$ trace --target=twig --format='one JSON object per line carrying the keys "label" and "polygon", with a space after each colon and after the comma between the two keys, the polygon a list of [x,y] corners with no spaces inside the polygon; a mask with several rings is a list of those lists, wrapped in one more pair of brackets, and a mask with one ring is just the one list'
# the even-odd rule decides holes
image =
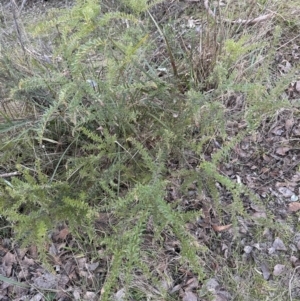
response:
{"label": "twig", "polygon": [[281,46],[276,49],[276,51],[277,51],[282,48],[286,46],[286,45],[290,43],[296,39],[300,36],[300,34],[298,34],[298,35],[294,37],[285,43],[281,45]]}
{"label": "twig", "polygon": [[19,10],[19,14],[20,14],[24,7],[27,1],[28,0],[23,0],[22,2]]}
{"label": "twig", "polygon": [[[233,24],[249,25],[253,25],[260,22],[264,21],[270,18],[275,14],[273,12],[271,13],[257,17],[257,18],[245,20],[246,19],[231,20],[226,18],[222,20],[224,21]],[[204,0],[204,5],[209,15],[215,19],[217,19],[216,15],[214,13],[210,8],[209,5],[208,0]]]}
{"label": "twig", "polygon": [[0,174],[0,178],[4,178],[14,176],[22,174],[19,172],[11,172],[9,173]]}
{"label": "twig", "polygon": [[174,57],[167,39],[165,34],[162,31],[154,18],[150,12],[151,11],[147,11],[153,22],[158,30],[158,31],[164,40],[166,44],[167,48],[167,50],[170,60],[173,71],[175,78],[178,78],[178,73]]}
{"label": "twig", "polygon": [[17,14],[16,9],[18,7],[15,1],[16,0],[11,0],[12,11],[13,15],[14,22],[17,34],[18,39],[20,43],[21,47],[23,51],[24,57],[28,66],[29,66],[28,57],[25,48],[21,32],[19,24],[17,19],[19,15]]}
{"label": "twig", "polygon": [[292,295],[292,282],[296,272],[299,267],[300,269],[300,266],[297,266],[294,270],[292,275],[289,281],[289,293],[290,301],[291,301],[293,300]]}

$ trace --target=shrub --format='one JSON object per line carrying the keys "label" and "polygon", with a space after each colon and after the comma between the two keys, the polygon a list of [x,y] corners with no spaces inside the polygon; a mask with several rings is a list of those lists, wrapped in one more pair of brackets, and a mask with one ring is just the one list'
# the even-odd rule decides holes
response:
{"label": "shrub", "polygon": [[[12,225],[17,238],[24,244],[35,243],[42,247],[49,238],[49,233],[59,222],[66,221],[75,236],[78,230],[87,232],[89,241],[105,249],[105,255],[113,256],[110,271],[103,288],[103,300],[108,300],[120,275],[124,275],[128,285],[136,268],[148,275],[150,271],[141,258],[150,256],[141,247],[144,233],[148,231],[150,220],[154,237],[159,237],[164,230],[180,239],[182,264],[189,264],[202,281],[205,277],[205,272],[198,259],[199,251],[205,252],[205,248],[200,250],[185,227],[186,220],[198,217],[199,212],[187,212],[167,202],[166,189],[172,177],[183,178],[183,188],[187,189],[191,183],[196,183],[199,195],[204,189],[217,200],[219,194],[214,183],[218,182],[232,193],[231,213],[234,224],[238,215],[245,215],[240,196],[250,192],[218,172],[218,165],[242,137],[257,127],[265,114],[272,114],[283,102],[274,98],[282,90],[288,79],[275,83],[272,92],[266,91],[264,83],[269,80],[268,69],[272,60],[271,53],[260,62],[262,50],[268,51],[268,43],[277,41],[277,34],[264,44],[248,35],[240,35],[228,27],[225,33],[216,29],[224,25],[209,19],[206,30],[196,37],[191,29],[183,38],[185,42],[195,46],[189,51],[176,43],[178,31],[172,27],[174,20],[165,25],[155,20],[156,9],[164,1],[119,1],[117,9],[113,1],[78,0],[71,10],[50,12],[47,21],[27,27],[29,47],[41,53],[47,44],[48,56],[29,56],[17,65],[13,59],[22,52],[8,54],[7,48],[1,56],[1,68],[10,75],[16,67],[19,72],[6,83],[10,98],[22,103],[27,102],[36,114],[34,120],[25,120],[26,128],[15,134],[14,129],[19,125],[14,120],[10,121],[2,140],[1,164],[12,170],[16,167],[21,175],[1,182],[1,213]],[[118,220],[108,227],[107,234],[99,235],[95,233],[94,220],[101,213],[110,213]],[[223,99],[234,93],[243,94],[243,107],[234,115],[230,114]],[[233,139],[227,135],[226,120],[246,119],[248,126]],[[210,41],[211,50],[200,55],[195,40]],[[208,156],[204,153],[213,141],[219,141],[221,148]],[[190,154],[196,158],[196,168],[188,164]],[[179,167],[172,171],[168,166],[170,159]],[[26,65],[31,72],[24,72]]]}

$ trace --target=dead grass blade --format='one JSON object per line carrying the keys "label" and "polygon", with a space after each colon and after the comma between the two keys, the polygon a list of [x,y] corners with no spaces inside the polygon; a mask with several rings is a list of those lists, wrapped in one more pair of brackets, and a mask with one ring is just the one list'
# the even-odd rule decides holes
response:
{"label": "dead grass blade", "polygon": [[[149,15],[156,27],[158,31],[164,40],[166,45],[168,54],[170,59],[171,66],[172,66],[174,76],[178,81],[179,79],[179,77],[177,68],[176,64],[175,59],[171,50],[170,44],[169,43],[165,35],[150,12],[149,10],[147,11]],[[181,93],[182,91],[183,93],[180,83],[178,83],[178,87]]]}
{"label": "dead grass blade", "polygon": [[21,287],[26,288],[30,288],[30,286],[26,284],[13,280],[2,275],[0,275],[0,280],[7,283]]}

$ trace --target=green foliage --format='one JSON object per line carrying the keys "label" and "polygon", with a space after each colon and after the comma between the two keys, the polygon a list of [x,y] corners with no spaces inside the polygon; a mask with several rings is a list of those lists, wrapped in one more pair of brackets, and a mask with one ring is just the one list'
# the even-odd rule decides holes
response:
{"label": "green foliage", "polygon": [[17,178],[13,178],[11,183],[7,182],[2,185],[1,198],[1,211],[8,221],[13,223],[17,238],[22,240],[23,244],[34,243],[41,246],[48,238],[47,233],[54,227],[57,222],[63,221],[67,215],[71,228],[77,228],[78,219],[79,215],[83,224],[90,224],[90,221],[94,214],[92,210],[86,202],[86,196],[82,191],[79,195],[75,195],[70,189],[67,183],[58,182],[54,183],[49,183],[48,178],[40,169],[38,165],[36,167],[36,176],[32,176],[28,170],[20,167],[19,170],[23,175],[23,181]]}
{"label": "green foliage", "polygon": [[[43,247],[48,235],[59,222],[66,221],[75,235],[77,230],[88,229],[89,239],[105,247],[105,256],[114,256],[104,285],[102,300],[109,300],[121,274],[126,279],[125,283],[128,287],[136,269],[143,271],[150,281],[156,281],[141,258],[149,256],[148,252],[141,248],[145,231],[150,220],[153,224],[153,235],[160,238],[162,232],[167,231],[180,241],[181,264],[189,265],[202,281],[206,272],[200,263],[199,252],[205,252],[205,248],[200,250],[185,227],[187,218],[194,218],[198,212],[184,212],[168,203],[166,197],[166,189],[169,177],[176,176],[184,178],[183,189],[196,181],[199,193],[205,188],[218,207],[219,192],[216,187],[216,181],[233,195],[230,208],[234,223],[238,215],[246,216],[240,196],[246,194],[251,195],[243,186],[220,174],[218,164],[228,156],[232,148],[251,130],[256,128],[264,114],[272,114],[283,102],[274,102],[274,97],[283,89],[286,79],[276,84],[273,92],[267,93],[263,84],[268,78],[267,69],[270,63],[268,59],[256,69],[261,78],[248,78],[239,73],[238,64],[250,56],[254,65],[258,60],[258,48],[266,46],[252,41],[249,34],[237,39],[223,37],[224,47],[215,51],[216,58],[207,77],[195,81],[194,77],[200,64],[182,64],[182,61],[192,61],[189,54],[185,52],[173,56],[174,47],[162,27],[157,37],[148,27],[148,23],[160,30],[159,23],[144,13],[161,1],[143,1],[123,0],[119,11],[99,0],[78,1],[70,10],[50,14],[47,20],[31,28],[32,40],[36,37],[45,41],[51,37],[52,62],[41,61],[31,58],[29,62],[33,72],[13,79],[18,83],[8,88],[10,97],[17,100],[30,102],[38,112],[38,118],[18,135],[3,136],[0,163],[18,169],[21,175],[10,180],[1,182],[0,199],[1,214],[12,224],[18,238],[25,244],[33,242]],[[237,117],[229,115],[222,98],[232,92],[241,93],[245,96],[245,108],[238,117],[247,119],[249,128],[240,132],[234,139],[228,140],[226,129],[226,119]],[[94,231],[93,223],[97,213],[110,213],[118,220],[104,235],[98,238]],[[155,48],[155,39],[164,36],[166,56],[156,58],[156,63],[148,59]],[[216,137],[224,142],[222,148],[208,159],[204,155],[207,145]],[[186,150],[191,151],[200,163],[194,170],[187,169]],[[178,171],[168,171],[168,161],[171,157],[183,167]],[[164,77],[160,77],[156,68],[166,65],[174,69]],[[221,39],[219,32],[213,30],[215,40]],[[3,72],[11,72],[10,68],[5,70],[2,59]],[[177,66],[184,70],[177,75]],[[210,92],[207,87],[215,87]]]}

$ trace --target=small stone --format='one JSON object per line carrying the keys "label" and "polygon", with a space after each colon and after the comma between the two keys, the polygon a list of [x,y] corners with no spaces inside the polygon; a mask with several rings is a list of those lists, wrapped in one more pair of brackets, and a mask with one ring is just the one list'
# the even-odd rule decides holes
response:
{"label": "small stone", "polygon": [[284,197],[288,198],[292,196],[294,194],[293,191],[292,192],[289,188],[285,187],[279,187],[278,190]]}
{"label": "small stone", "polygon": [[290,262],[293,264],[299,259],[295,256],[291,256],[290,258]]}
{"label": "small stone", "polygon": [[197,301],[198,299],[196,294],[190,291],[188,291],[184,293],[182,300],[185,301]]}
{"label": "small stone", "polygon": [[219,284],[216,279],[212,278],[207,281],[205,287],[206,285],[207,290],[211,292],[215,292],[217,288],[219,285]]}
{"label": "small stone", "polygon": [[261,250],[261,247],[259,243],[256,243],[252,246],[258,250]]}
{"label": "small stone", "polygon": [[273,248],[276,250],[286,251],[287,249],[284,244],[282,240],[281,239],[277,237],[273,243]]}
{"label": "small stone", "polygon": [[273,275],[276,276],[280,275],[285,269],[285,265],[279,264],[275,265],[274,268]]}
{"label": "small stone", "polygon": [[268,249],[268,254],[271,255],[274,253],[276,252],[274,251],[276,251],[274,247],[272,247]]}
{"label": "small stone", "polygon": [[124,301],[125,299],[126,292],[124,288],[120,289],[115,295],[115,300],[118,301]]}
{"label": "small stone", "polygon": [[253,248],[254,247],[249,246],[245,246],[244,248],[244,252],[247,254],[250,254]]}
{"label": "small stone", "polygon": [[80,300],[81,296],[80,297],[80,292],[77,290],[76,289],[73,293],[73,296],[75,300]]}
{"label": "small stone", "polygon": [[295,202],[299,200],[299,197],[297,195],[293,194],[290,199],[292,201],[290,202]]}
{"label": "small stone", "polygon": [[94,293],[95,292],[87,291],[84,296],[83,298],[84,300],[93,301],[96,299],[96,294]]}
{"label": "small stone", "polygon": [[289,246],[290,248],[293,252],[297,252],[298,251],[296,246],[294,244],[290,244]]}

